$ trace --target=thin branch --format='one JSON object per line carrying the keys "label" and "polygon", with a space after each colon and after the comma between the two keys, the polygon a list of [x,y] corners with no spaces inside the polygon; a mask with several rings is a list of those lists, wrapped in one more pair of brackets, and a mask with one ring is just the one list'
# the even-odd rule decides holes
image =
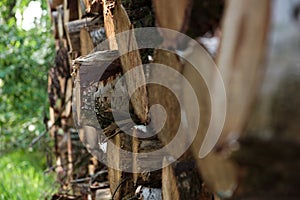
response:
{"label": "thin branch", "polygon": [[122,184],[126,182],[129,178],[127,177],[123,179],[119,184],[115,190],[112,196],[112,199],[110,200],[114,200],[114,198],[118,190],[121,186]]}

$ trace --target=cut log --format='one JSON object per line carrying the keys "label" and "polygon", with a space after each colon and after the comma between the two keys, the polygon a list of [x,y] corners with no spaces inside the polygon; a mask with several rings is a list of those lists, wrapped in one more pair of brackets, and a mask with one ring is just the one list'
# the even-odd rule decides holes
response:
{"label": "cut log", "polygon": [[[128,16],[120,1],[115,2],[113,1],[104,0],[103,2],[104,22],[107,38],[114,38],[116,34],[128,31],[127,33],[117,37],[117,40],[110,40],[109,44],[111,50],[118,49],[121,55],[121,60],[123,72],[124,73],[128,72],[135,67],[143,65],[142,64],[141,58],[138,50],[134,33],[132,30],[133,28]],[[126,78],[126,82],[128,91],[131,96],[131,100],[135,113],[140,120],[141,123],[148,123],[148,101],[147,97],[146,84],[144,72],[142,68],[136,68],[136,70],[130,72]],[[141,87],[137,87],[138,85],[142,85]],[[113,13],[111,12],[114,7]]]}
{"label": "cut log", "polygon": [[[198,158],[200,147],[203,149],[202,155],[208,155],[204,159],[197,159],[198,167],[207,185],[217,194],[222,198],[227,198],[232,195],[237,185],[237,173],[234,164],[229,160],[225,158],[222,152],[239,137],[245,126],[246,122],[251,110],[251,106],[257,94],[264,72],[264,50],[266,46],[266,38],[269,20],[269,1],[247,1],[242,3],[236,0],[229,0],[226,12],[223,27],[222,41],[217,63],[220,69],[225,86],[227,98],[227,109],[225,125],[220,140],[215,148],[218,152],[213,151],[213,142],[217,143],[217,138],[209,143],[203,137],[213,137],[205,134],[210,121],[209,115],[209,110],[204,112],[201,116],[200,127],[193,145],[194,156]],[[204,99],[210,96],[205,94],[205,85],[200,77],[196,77],[193,71],[187,72],[193,67],[185,67],[184,74],[187,77],[193,77],[190,81],[195,88],[194,89],[197,93],[200,109],[210,108],[208,100],[201,101],[204,92]],[[217,87],[212,91],[217,93],[209,94],[215,98],[210,100],[217,103],[213,110],[222,111],[224,102],[220,102],[223,87]],[[207,56],[200,52],[192,51],[191,56],[198,60],[197,62],[204,65],[211,66],[204,63]],[[217,79],[207,74],[211,77],[211,81],[216,84]],[[192,104],[188,112],[193,112]],[[193,120],[193,117],[187,120]]]}
{"label": "cut log", "polygon": [[[236,170],[232,162],[226,158],[221,154],[212,151],[208,156],[203,159],[199,159],[199,154],[200,148],[203,144],[204,138],[207,134],[208,127],[211,122],[211,96],[208,90],[207,85],[203,78],[204,76],[207,81],[213,82],[214,73],[212,69],[216,67],[212,59],[208,53],[197,44],[196,46],[190,46],[187,50],[187,55],[188,60],[192,60],[202,68],[202,74],[199,73],[191,63],[185,63],[183,73],[192,86],[194,91],[195,91],[198,99],[198,105],[194,105],[191,98],[188,94],[184,94],[184,100],[187,106],[186,111],[187,121],[194,125],[199,124],[197,134],[192,145],[193,154],[199,171],[210,190],[219,194],[231,196],[237,184],[237,177]],[[195,106],[198,106],[200,110],[200,121],[196,121],[197,119],[195,111]],[[193,128],[189,127],[187,131],[191,130]],[[187,91],[184,87],[184,92]]]}
{"label": "cut log", "polygon": [[[120,75],[121,71],[120,60],[115,60],[118,56],[118,51],[98,51],[93,53],[86,56],[77,58],[74,62],[73,70],[74,70],[72,75],[76,77],[75,82],[76,103],[75,101],[77,115],[76,113],[77,118],[76,120],[78,126],[91,126],[97,129],[101,127],[101,128],[105,128],[109,125],[114,122],[113,117],[111,112],[101,113],[96,112],[96,115],[98,115],[98,120],[94,113],[94,108],[98,106],[95,103],[96,99],[95,94],[99,87],[103,87],[106,85],[103,81],[108,79],[113,80],[116,75]],[[103,105],[110,106],[111,96],[106,96],[102,94],[105,100],[104,96],[110,99],[106,99],[109,103]],[[111,109],[111,107],[103,107],[99,110],[107,110]],[[109,119],[111,120],[107,122],[103,119]],[[106,116],[104,118],[100,116],[102,115]],[[111,80],[107,85],[110,85]]]}
{"label": "cut log", "polygon": [[250,113],[251,115],[252,106],[256,98],[261,85],[265,70],[266,65],[265,60],[265,56],[270,17],[270,11],[271,1],[269,0],[262,1],[258,0],[247,0],[242,2],[238,0],[230,0],[228,3],[223,26],[222,40],[219,55],[217,61],[219,67],[223,78],[227,96],[227,108],[226,119],[223,131],[218,145],[228,144],[232,138],[238,138],[241,133],[243,132],[248,120]]}
{"label": "cut log", "polygon": [[[74,61],[78,70],[76,74],[77,78],[80,77],[80,91],[79,95],[80,101],[75,102],[81,104],[76,107],[80,108],[80,115],[78,118],[78,123],[81,126],[92,126],[97,129],[103,129],[103,133],[105,134],[107,143],[107,163],[109,167],[108,172],[109,174],[110,188],[114,199],[120,199],[127,196],[133,196],[135,191],[133,185],[132,174],[118,170],[118,169],[122,169],[125,171],[131,171],[132,165],[132,156],[123,155],[120,149],[127,151],[131,151],[131,137],[120,130],[115,121],[112,111],[112,98],[113,90],[116,86],[117,81],[120,81],[121,71],[122,71],[117,51],[105,51],[101,52],[95,52],[84,57],[80,57]],[[113,98],[121,104],[116,105],[119,112],[128,112],[128,102],[126,105],[125,101],[129,102],[128,94],[126,93],[119,93]],[[95,139],[89,138],[89,141],[95,141],[104,142],[104,139],[93,138]],[[118,91],[124,91],[124,89],[118,88]],[[131,108],[130,112],[134,112]],[[123,86],[126,87],[124,82]],[[96,112],[94,114],[94,108]],[[128,127],[129,130],[132,127]]]}
{"label": "cut log", "polygon": [[[162,194],[164,200],[179,200],[183,199],[196,200],[213,200],[213,196],[207,189],[205,185],[203,184],[199,174],[198,173],[195,162],[186,160],[187,161],[175,162],[168,166],[162,169]],[[164,159],[164,163],[168,163],[166,156]]]}
{"label": "cut log", "polygon": [[119,200],[120,199],[133,196],[135,191],[131,173],[127,173],[117,169],[126,169],[131,171],[132,165],[132,157],[121,153],[120,149],[127,151],[131,151],[132,148],[131,145],[132,144],[129,135],[122,132],[120,132],[109,141],[107,147],[107,160],[108,166],[114,166],[114,168],[110,167],[108,169],[109,179],[111,192],[113,195],[113,199]]}
{"label": "cut log", "polygon": [[[81,43],[86,43],[83,45],[90,45],[89,50],[91,47],[90,41],[85,40],[89,37],[91,37],[90,34],[91,31],[99,30],[101,28],[101,24],[100,22],[96,20],[92,20],[92,18],[85,18],[85,19],[70,21],[72,22],[66,22],[65,25],[66,35],[68,39],[69,47],[71,52],[77,52],[81,55],[83,55],[81,51]],[[81,32],[82,28],[86,30],[85,37],[81,39]]]}
{"label": "cut log", "polygon": [[[193,0],[179,0],[174,3],[174,1],[170,0],[152,0],[155,12],[155,17],[157,26],[160,27],[174,30],[180,32],[184,32],[187,30],[187,26],[190,18],[190,12],[192,8],[192,4]],[[163,31],[161,34],[164,39],[164,46],[169,47],[169,46],[176,47],[176,46],[178,42],[178,34],[174,33],[174,35],[171,35],[169,31],[165,33]]]}
{"label": "cut log", "polygon": [[[155,104],[159,104],[163,106],[166,112],[167,118],[163,128],[158,135],[159,139],[165,144],[168,144],[173,138],[176,134],[180,123],[181,117],[180,118],[181,112],[180,107],[176,98],[172,91],[162,86],[154,84],[148,86],[150,106]],[[181,72],[183,67],[180,61],[178,56],[170,52],[163,50],[155,50],[154,57],[154,63],[162,64],[166,66],[171,67],[176,71]],[[150,77],[155,77],[161,79],[167,80],[168,84],[176,86],[174,87],[179,89],[174,93],[180,94],[180,87],[181,83],[179,82],[179,78],[175,76],[166,76],[166,74],[160,72],[158,68],[154,68],[157,70],[150,69]],[[153,129],[158,130],[162,127],[157,127],[163,119],[161,115],[154,111],[150,113],[151,115],[151,124],[153,124]]]}
{"label": "cut log", "polygon": [[94,47],[91,36],[90,35],[88,31],[86,31],[88,30],[84,28],[80,30],[80,41],[81,51],[81,55],[84,56],[88,54],[93,51]]}
{"label": "cut log", "polygon": [[141,139],[137,136],[145,134],[143,131],[136,128],[133,128],[132,146],[133,157],[133,161],[132,165],[133,169],[134,170],[132,171],[137,173],[133,173],[133,181],[135,186],[140,185],[141,185],[152,188],[160,188],[161,186],[161,170],[151,171],[149,171],[149,166],[162,166],[162,161],[161,159],[162,155],[158,155],[156,159],[152,157],[150,158],[145,154],[146,155],[141,157],[142,153],[147,153],[157,149],[161,149],[163,146],[161,142],[155,137],[153,138]]}
{"label": "cut log", "polygon": [[112,196],[109,188],[105,188],[107,189],[98,189],[96,192],[95,196],[95,200],[111,200]]}
{"label": "cut log", "polygon": [[63,4],[63,0],[48,0],[50,7],[52,10],[55,10],[57,7],[58,6]]}

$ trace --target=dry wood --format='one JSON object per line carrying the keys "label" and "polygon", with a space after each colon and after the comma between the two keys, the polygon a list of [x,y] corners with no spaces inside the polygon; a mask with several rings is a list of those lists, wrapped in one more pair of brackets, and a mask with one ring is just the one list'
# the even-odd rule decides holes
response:
{"label": "dry wood", "polygon": [[101,26],[101,25],[98,20],[93,20],[93,18],[84,18],[86,19],[82,19],[71,21],[66,23],[66,29],[68,32],[69,33],[78,33],[80,32],[82,28],[87,28],[89,31],[100,28]]}
{"label": "dry wood", "polygon": [[[141,66],[142,64],[141,58],[138,50],[134,50],[138,48],[137,47],[135,36],[133,31],[131,31],[133,27],[125,10],[120,1],[117,2],[105,0],[103,1],[104,11],[104,22],[107,38],[114,38],[117,34],[128,30],[127,34],[117,37],[116,43],[114,40],[110,40],[109,44],[111,50],[115,49],[119,50],[120,54],[127,53],[121,56],[121,61],[122,65],[123,73],[125,73],[133,69],[134,67]],[[131,96],[131,100],[135,113],[143,124],[148,121],[148,103],[144,72],[142,68],[136,68],[136,70],[130,72],[126,78],[126,82],[128,91]],[[112,13],[112,8],[114,8],[114,12]],[[137,87],[137,85],[142,85],[141,87]]]}
{"label": "dry wood", "polygon": [[86,10],[85,9],[86,13],[96,13],[98,14],[102,12],[103,11],[102,0],[82,0],[85,2],[83,2],[85,6]]}
{"label": "dry wood", "polygon": [[162,143],[156,138],[139,139],[137,135],[141,135],[145,134],[144,132],[136,128],[133,128],[132,146],[133,158],[133,164],[132,162],[133,171],[137,172],[138,173],[133,173],[133,181],[135,186],[138,185],[142,185],[153,188],[157,188],[161,187],[161,170],[153,171],[149,172],[149,166],[162,166],[161,155],[157,156],[157,158],[151,158],[151,159],[146,155],[142,157],[140,153],[145,153],[150,152],[156,149],[159,149],[163,147]]}
{"label": "dry wood", "polygon": [[[203,184],[201,179],[195,166],[196,165],[194,161],[186,160],[187,161],[175,162],[162,169],[162,192],[164,200],[178,200],[182,199],[197,200],[212,200],[213,198],[212,194],[208,191],[205,185]],[[168,163],[165,156],[163,163]]]}
{"label": "dry wood", "polygon": [[65,98],[64,103],[65,101],[64,110],[65,111],[63,111],[61,116],[67,118],[71,117],[70,114],[71,116],[72,103],[71,99],[72,97],[73,83],[72,79],[69,78],[66,83],[66,87]]}
{"label": "dry wood", "polygon": [[106,35],[109,40],[109,49],[112,50],[117,50],[118,48],[117,42],[115,37],[116,33],[113,16],[112,9],[113,9],[115,5],[115,1],[103,0],[102,0],[103,6],[104,25],[104,26],[106,33]]}
{"label": "dry wood", "polygon": [[48,0],[50,7],[52,10],[55,10],[57,7],[58,6],[63,4],[63,0]]}
{"label": "dry wood", "polygon": [[63,13],[63,6],[61,5],[57,7],[57,27],[56,25],[57,29],[58,37],[60,40],[63,39],[64,34],[64,30],[63,17],[64,16]]}
{"label": "dry wood", "polygon": [[265,55],[270,16],[270,0],[261,1],[259,0],[247,0],[242,2],[238,0],[230,0],[228,3],[223,24],[222,39],[220,51],[217,62],[221,72],[225,86],[227,97],[227,113],[226,120],[219,144],[221,145],[226,143],[233,138],[237,138],[243,131],[252,109],[252,105],[256,98],[261,85],[265,70]]}
{"label": "dry wood", "polygon": [[79,19],[79,12],[78,14],[79,9],[78,6],[79,8],[78,0],[64,0],[64,11],[65,9],[64,13],[67,14],[68,12],[68,18],[65,19],[67,20],[63,22],[66,22],[71,21]]}
{"label": "dry wood", "polygon": [[[101,127],[108,140],[107,155],[108,166],[115,166],[108,169],[110,183],[111,193],[114,194],[114,199],[120,199],[125,196],[134,194],[133,182],[130,178],[123,183],[125,178],[129,178],[131,174],[116,170],[127,168],[130,170],[132,166],[132,158],[122,154],[120,148],[127,151],[131,151],[131,140],[130,136],[122,132],[115,122],[112,113],[111,104],[113,87],[114,89],[116,82],[120,79],[121,73],[121,66],[117,51],[98,51],[77,59],[73,63],[78,66],[77,69],[76,77],[80,79],[80,101],[76,102],[80,109],[79,123],[83,126],[84,125],[93,126],[97,128]],[[120,98],[120,103],[125,102],[128,95],[127,93],[118,93],[116,98]],[[128,112],[127,104],[115,105],[118,106],[118,111]],[[87,103],[94,103],[95,101],[96,117],[91,115],[89,110],[95,108]],[[99,141],[98,138],[88,138],[89,141]],[[100,125],[94,125],[99,123]]]}
{"label": "dry wood", "polygon": [[84,29],[81,29],[80,34],[80,41],[81,51],[81,55],[84,56],[88,54],[93,51],[94,47],[91,36],[90,35],[86,28],[82,28]]}
{"label": "dry wood", "polygon": [[[213,81],[214,74],[212,74],[212,68],[216,66],[209,54],[202,48],[196,48],[198,45],[195,46],[190,46],[187,50],[187,58],[194,61],[203,68],[201,76],[199,73],[190,63],[185,63],[183,74],[191,84],[198,98],[198,105],[193,105],[191,98],[186,93],[184,96],[184,100],[187,105],[186,109],[187,121],[194,125],[199,124],[197,135],[193,142],[192,147],[193,152],[199,171],[208,187],[213,191],[219,194],[230,196],[236,187],[237,181],[236,169],[230,160],[226,159],[223,155],[212,151],[208,156],[203,159],[199,159],[199,151],[208,128],[211,118],[211,101],[209,92],[203,77],[207,77],[208,81]],[[195,106],[198,106],[200,110],[200,120],[198,123],[194,114]]]}
{"label": "dry wood", "polygon": [[[169,90],[164,87],[157,85],[151,84],[148,88],[149,94],[149,98],[150,106],[154,104],[159,104],[163,106],[166,112],[167,118],[163,128],[158,135],[159,139],[165,144],[168,144],[173,138],[176,134],[181,119],[180,107],[177,100],[172,91]],[[178,56],[170,52],[162,50],[155,50],[154,57],[154,63],[163,64],[163,65],[171,67],[180,73],[182,70],[182,65],[179,60]],[[178,91],[173,91],[179,94],[181,89],[180,88],[181,83],[177,80],[179,80],[177,76],[166,76],[166,74],[162,73],[158,70],[150,70],[150,76],[166,80],[171,85],[178,85]],[[161,127],[155,127],[161,123],[159,122],[163,121],[162,116],[155,112],[150,112],[151,116],[151,122],[154,126],[153,128],[156,130]]]}
{"label": "dry wood", "polygon": [[105,188],[107,189],[98,189],[96,192],[95,196],[95,200],[111,200],[111,198],[112,196],[109,188]]}
{"label": "dry wood", "polygon": [[107,152],[107,158],[108,166],[114,166],[114,168],[108,168],[109,179],[111,192],[114,196],[113,200],[114,199],[118,200],[123,198],[127,196],[133,196],[135,192],[132,179],[132,173],[123,172],[116,169],[125,169],[130,170],[132,167],[132,159],[131,154],[124,154],[117,148],[120,148],[126,151],[131,151],[132,148],[130,138],[127,134],[121,132],[108,141]]}
{"label": "dry wood", "polygon": [[[81,49],[82,50],[86,51],[86,45],[90,50],[91,48],[91,43],[93,46],[93,41],[89,38],[91,37],[89,32],[95,30],[99,29],[102,25],[96,20],[92,20],[92,18],[86,18],[84,19],[71,21],[65,23],[65,27],[66,35],[68,40],[70,51],[71,52],[76,52],[81,53],[81,55],[86,55],[86,54],[91,52],[89,52],[82,54]],[[83,32],[82,29],[86,29]],[[83,45],[83,47],[80,46]]]}
{"label": "dry wood", "polygon": [[[230,0],[228,5],[223,26],[223,35],[218,62],[225,85],[228,105],[225,126],[221,140],[218,141],[222,148],[229,143],[232,138],[237,139],[244,127],[250,112],[251,106],[256,96],[264,71],[263,62],[268,24],[269,10],[269,1],[250,1],[242,2],[235,0]],[[237,184],[237,173],[234,164],[229,160],[224,158],[223,153],[211,152],[203,159],[198,159],[197,163],[204,180],[213,191],[223,198],[229,197],[232,195]],[[201,115],[200,127],[193,145],[194,154],[197,159],[210,119],[210,104],[209,95],[201,77],[195,76],[196,72],[187,64],[184,69],[184,74],[192,84],[197,93]],[[198,63],[203,63],[203,66],[209,66],[213,67],[213,63],[206,63],[207,55],[193,50],[190,56],[194,56],[194,59],[198,59]],[[222,94],[217,86],[214,92],[218,95]],[[188,107],[187,112],[193,112],[194,107]],[[207,74],[212,82],[215,80],[211,74]],[[213,108],[216,110],[223,110],[220,108]],[[223,102],[217,105],[221,106]],[[192,116],[189,120],[193,120]]]}
{"label": "dry wood", "polygon": [[[180,32],[185,32],[187,29],[188,21],[189,23],[190,12],[192,8],[192,4],[193,0],[180,0],[176,1],[176,3],[172,0],[152,0],[155,12],[155,17],[157,26],[164,28],[171,29]],[[172,34],[171,35],[169,31],[167,32],[161,32],[162,37],[164,38],[164,42],[165,46],[176,46],[176,45],[178,41],[178,36],[176,33]]]}

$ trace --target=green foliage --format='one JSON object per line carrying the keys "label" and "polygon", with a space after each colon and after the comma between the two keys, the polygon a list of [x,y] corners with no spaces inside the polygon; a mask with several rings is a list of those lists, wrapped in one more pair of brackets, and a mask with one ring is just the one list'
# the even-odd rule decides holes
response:
{"label": "green foliage", "polygon": [[8,154],[0,158],[0,200],[22,200],[45,199],[45,195],[48,195],[55,190],[54,181],[54,177],[49,175],[44,175],[41,169],[46,167],[44,166],[45,161],[41,154],[35,153],[30,153],[23,151],[20,151]]}
{"label": "green foliage", "polygon": [[[33,138],[42,132],[46,128],[43,124],[43,115],[46,108],[47,112],[47,71],[52,64],[54,59],[54,46],[53,37],[51,34],[51,26],[49,16],[45,9],[41,19],[35,21],[35,27],[26,31],[17,25],[15,15],[17,9],[22,13],[30,1],[5,0],[0,2],[0,59],[0,152],[16,146],[21,147],[26,147]],[[41,1],[42,8],[46,9],[46,1]]]}

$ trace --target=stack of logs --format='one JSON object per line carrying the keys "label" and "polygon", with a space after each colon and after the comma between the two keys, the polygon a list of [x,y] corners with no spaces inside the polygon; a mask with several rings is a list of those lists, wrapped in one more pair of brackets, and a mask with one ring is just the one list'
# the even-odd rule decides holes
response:
{"label": "stack of logs", "polygon": [[[199,1],[185,0],[174,1],[167,0],[49,0],[49,6],[53,23],[57,49],[56,66],[49,71],[49,92],[51,124],[50,133],[55,142],[56,167],[57,179],[61,185],[60,190],[52,199],[202,199],[212,199],[220,197],[231,197],[236,186],[237,175],[234,163],[225,156],[230,142],[227,136],[231,133],[238,134],[245,127],[252,103],[255,98],[262,75],[261,71],[268,24],[269,1],[251,0],[228,0],[225,7],[225,0],[203,0]],[[199,93],[206,90],[202,77],[193,78],[194,71],[176,55],[162,50],[136,50],[119,57],[119,51],[129,48],[127,44],[113,37],[117,34],[138,27],[150,27],[154,25],[175,30],[187,34],[196,39],[205,35],[216,36],[222,28],[222,40],[216,61],[224,75],[224,82],[230,102],[223,135],[215,150],[203,159],[198,159],[198,153],[207,124],[200,128],[195,144],[176,162],[159,170],[149,173],[140,165],[141,161],[134,157],[123,157],[120,150],[126,150],[135,153],[147,152],[159,149],[172,140],[180,120],[180,109],[176,100],[170,91],[156,85],[146,86],[146,75],[142,68],[131,73],[122,85],[132,94],[129,105],[130,116],[135,124],[144,125],[149,123],[158,124],[162,119],[154,113],[149,114],[149,106],[159,103],[164,106],[168,117],[164,126],[158,135],[145,139],[129,136],[122,131],[124,127],[131,131],[134,136],[139,135],[141,130],[129,123],[127,118],[122,119],[122,127],[114,121],[111,105],[113,88],[121,76],[136,66],[149,62],[147,58],[151,55],[153,62],[166,65],[185,75]],[[186,50],[201,63],[204,56],[179,40],[175,34],[173,38],[162,33],[162,46]],[[201,114],[207,120],[210,116],[209,109],[204,109]],[[128,104],[118,106],[119,113],[128,110]],[[113,101],[126,102],[123,98],[127,94],[121,94]],[[148,76],[156,76],[161,72],[150,69]],[[233,87],[234,84],[239,85],[247,79],[247,87]],[[135,169],[135,174],[115,169]],[[209,96],[202,97],[203,106],[210,106],[205,99]],[[130,44],[132,49],[136,46],[134,35]],[[164,165],[165,160],[150,160]],[[220,22],[223,16],[223,9],[225,13],[222,27]],[[237,95],[247,93],[242,100]],[[112,167],[107,168],[100,160]],[[107,43],[102,43],[106,38],[110,39]],[[230,138],[239,136],[230,134]],[[86,148],[82,146],[80,140],[85,144]],[[144,85],[135,90],[139,84]],[[107,70],[101,72],[101,67]],[[116,150],[113,146],[121,148]],[[172,79],[177,77],[166,77]]]}

